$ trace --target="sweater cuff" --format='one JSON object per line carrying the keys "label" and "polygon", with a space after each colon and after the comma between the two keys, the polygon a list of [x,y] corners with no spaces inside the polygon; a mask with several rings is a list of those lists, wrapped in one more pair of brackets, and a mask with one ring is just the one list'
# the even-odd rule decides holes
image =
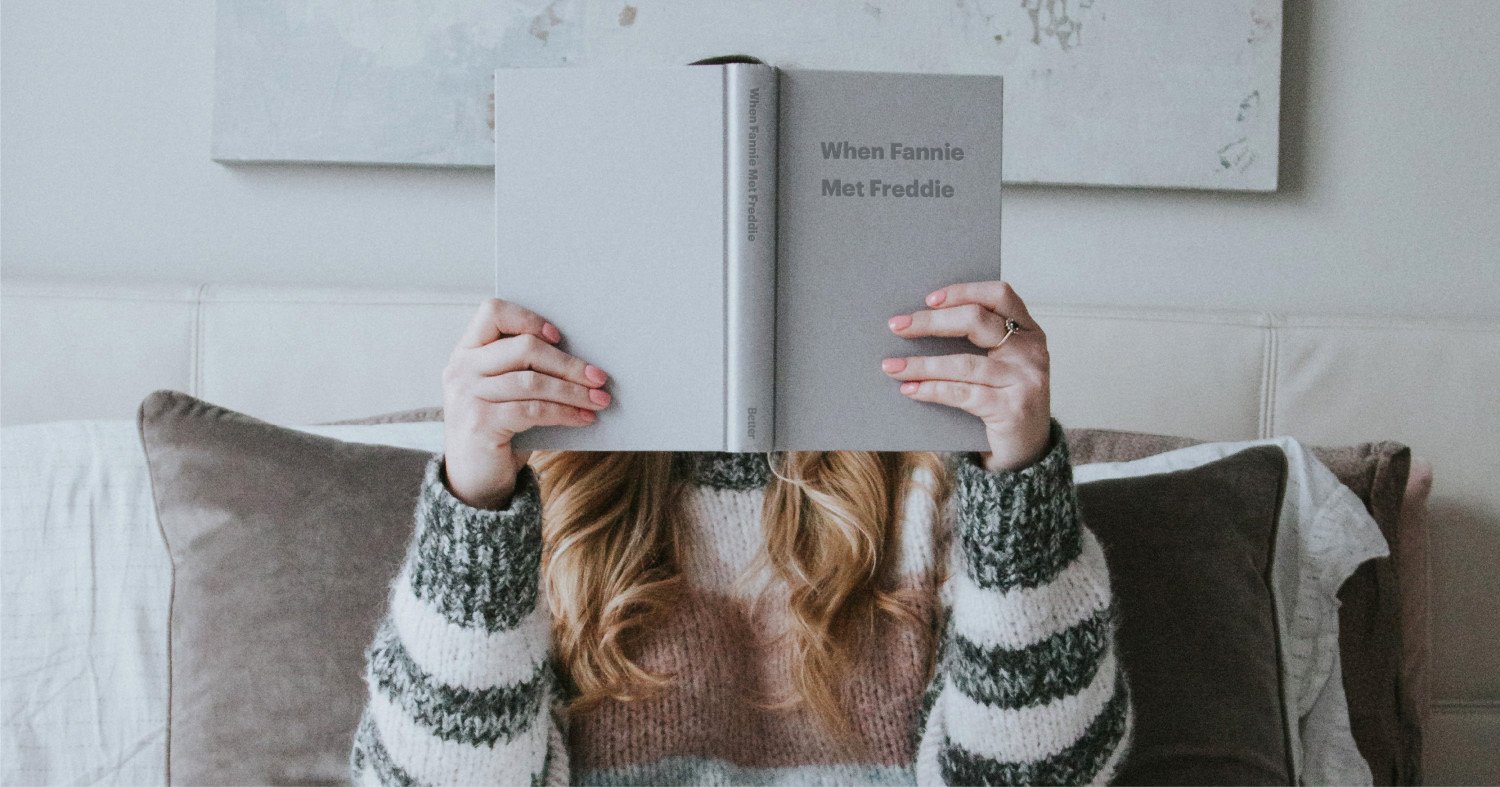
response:
{"label": "sweater cuff", "polygon": [[542,547],[541,495],[534,469],[524,464],[517,476],[512,498],[504,509],[482,509],[470,505],[457,498],[447,487],[442,454],[436,454],[427,463],[417,506],[415,540],[409,556],[409,575],[413,593],[431,604],[453,623],[494,632],[512,628],[534,610],[537,601]]}
{"label": "sweater cuff", "polygon": [[1039,461],[1020,469],[994,472],[984,466],[977,451],[959,452],[954,463],[955,532],[967,560],[966,570],[978,586],[1003,591],[1016,587],[1034,587],[1046,583],[1080,554],[1082,543],[1077,502],[1068,447],[1062,425],[1054,418],[1050,422],[1049,448]]}

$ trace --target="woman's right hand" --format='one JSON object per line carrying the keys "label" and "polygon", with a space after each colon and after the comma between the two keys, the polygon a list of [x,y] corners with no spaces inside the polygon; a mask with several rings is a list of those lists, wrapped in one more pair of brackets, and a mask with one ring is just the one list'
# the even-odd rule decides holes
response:
{"label": "woman's right hand", "polygon": [[500,509],[507,507],[519,472],[531,451],[515,451],[510,443],[515,434],[538,425],[582,426],[595,422],[595,412],[610,404],[611,396],[601,388],[607,379],[606,372],[553,346],[562,338],[557,327],[529,309],[498,298],[491,298],[482,303],[443,371],[444,405],[444,469],[450,491],[462,502],[477,508]]}

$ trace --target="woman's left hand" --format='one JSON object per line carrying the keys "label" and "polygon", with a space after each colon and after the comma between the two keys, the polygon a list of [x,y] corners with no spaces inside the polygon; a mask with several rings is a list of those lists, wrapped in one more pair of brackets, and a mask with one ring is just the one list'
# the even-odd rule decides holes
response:
{"label": "woman's left hand", "polygon": [[[931,308],[892,317],[889,322],[890,329],[899,336],[965,336],[987,352],[932,356],[909,356],[883,359],[882,369],[902,382],[900,392],[916,399],[954,406],[982,419],[991,450],[979,454],[986,467],[995,472],[1021,469],[1043,458],[1049,446],[1051,420],[1050,399],[1050,361],[1044,332],[1030,315],[1020,297],[1003,280],[953,284],[930,293],[925,300]],[[1006,339],[1007,319],[1015,320],[1020,328]]]}

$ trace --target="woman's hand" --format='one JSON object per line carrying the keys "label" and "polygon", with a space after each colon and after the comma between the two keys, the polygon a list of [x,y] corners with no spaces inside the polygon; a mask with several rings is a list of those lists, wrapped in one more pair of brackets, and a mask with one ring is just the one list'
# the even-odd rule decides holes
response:
{"label": "woman's hand", "polygon": [[[925,300],[932,308],[890,318],[890,330],[901,336],[967,336],[974,344],[987,350],[985,354],[963,353],[939,356],[915,356],[883,359],[882,369],[903,382],[899,390],[911,398],[951,405],[982,418],[991,450],[979,455],[991,471],[1016,470],[1040,460],[1050,446],[1050,364],[1045,335],[1009,284],[999,280],[953,284],[930,293]],[[1007,332],[1006,319],[1014,319],[1021,327],[999,346]]]}
{"label": "woman's hand", "polygon": [[507,507],[519,471],[531,453],[512,450],[513,435],[538,425],[582,426],[595,422],[595,412],[610,404],[611,396],[601,388],[607,379],[606,372],[553,346],[562,338],[557,327],[526,307],[493,297],[482,303],[443,371],[445,472],[451,493],[473,507],[497,509]]}

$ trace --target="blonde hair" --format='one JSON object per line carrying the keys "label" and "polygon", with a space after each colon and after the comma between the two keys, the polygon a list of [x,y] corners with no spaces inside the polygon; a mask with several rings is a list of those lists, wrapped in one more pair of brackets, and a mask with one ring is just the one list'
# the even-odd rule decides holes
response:
{"label": "blonde hair", "polygon": [[[917,488],[909,482],[915,469],[926,468],[937,483],[932,493],[942,500],[951,484],[940,455],[929,452],[782,452],[765,491],[762,519],[764,546],[740,580],[768,569],[789,590],[792,695],[760,707],[787,708],[805,703],[837,740],[852,746],[854,737],[847,710],[841,707],[839,690],[851,672],[853,657],[881,614],[910,627],[930,649],[936,632],[922,610],[936,586],[886,589],[884,580],[896,576],[903,500]],[[536,451],[530,460],[541,487],[543,510],[543,582],[551,605],[557,657],[574,689],[567,710],[586,710],[607,700],[632,701],[655,695],[672,684],[671,676],[644,669],[634,661],[630,646],[671,608],[683,585],[680,499],[687,479],[673,473],[670,452],[592,452]]]}

